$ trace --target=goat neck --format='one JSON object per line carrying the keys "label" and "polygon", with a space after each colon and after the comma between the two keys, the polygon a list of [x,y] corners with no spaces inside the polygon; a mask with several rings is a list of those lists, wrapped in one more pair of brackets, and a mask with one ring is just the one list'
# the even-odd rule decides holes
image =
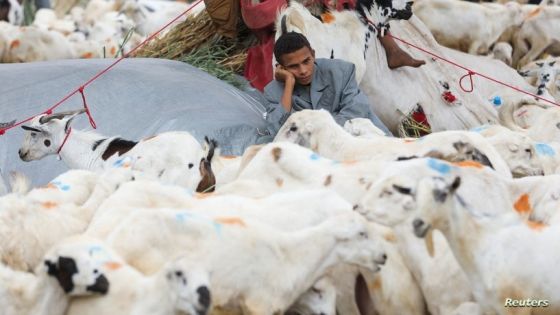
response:
{"label": "goat neck", "polygon": [[82,131],[73,129],[71,133],[59,154],[60,158],[69,168],[76,169],[86,169],[94,171],[103,170],[103,162],[102,155],[108,143],[110,143],[112,139],[105,140],[101,145],[95,146],[95,143],[105,138],[103,136],[89,132]]}

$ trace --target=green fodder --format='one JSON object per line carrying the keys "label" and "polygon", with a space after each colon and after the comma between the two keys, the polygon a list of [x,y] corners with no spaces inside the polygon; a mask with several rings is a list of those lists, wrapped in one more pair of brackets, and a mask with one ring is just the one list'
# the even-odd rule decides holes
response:
{"label": "green fodder", "polygon": [[177,25],[160,38],[156,38],[138,50],[134,55],[136,57],[159,58],[175,60],[186,62],[236,86],[240,84],[233,75],[243,73],[247,55],[247,49],[257,41],[247,28],[240,22],[237,37],[232,39],[218,34],[216,27],[205,10],[195,16],[189,16],[187,20]]}
{"label": "green fodder", "polygon": [[409,137],[418,138],[431,133],[431,129],[430,127],[418,122],[412,118],[412,113],[408,114],[410,115],[406,115],[399,125],[398,128],[399,137]]}

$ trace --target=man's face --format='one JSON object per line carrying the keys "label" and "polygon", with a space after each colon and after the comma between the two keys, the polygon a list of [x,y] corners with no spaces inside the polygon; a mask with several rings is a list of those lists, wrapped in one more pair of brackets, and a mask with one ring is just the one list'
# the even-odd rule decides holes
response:
{"label": "man's face", "polygon": [[304,85],[310,85],[313,77],[314,67],[314,50],[307,48],[309,47],[304,47],[300,49],[291,53],[285,54],[281,56],[280,60],[284,68],[288,71],[294,75],[297,84]]}

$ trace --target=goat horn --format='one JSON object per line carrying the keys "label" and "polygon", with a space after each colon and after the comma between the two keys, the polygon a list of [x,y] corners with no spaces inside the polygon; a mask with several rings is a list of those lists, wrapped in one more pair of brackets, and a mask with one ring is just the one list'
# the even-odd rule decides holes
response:
{"label": "goat horn", "polygon": [[56,113],[50,115],[44,116],[39,119],[39,123],[44,124],[54,119],[62,119],[67,116],[70,116],[85,113],[85,109],[78,109],[80,110],[75,110],[62,112]]}

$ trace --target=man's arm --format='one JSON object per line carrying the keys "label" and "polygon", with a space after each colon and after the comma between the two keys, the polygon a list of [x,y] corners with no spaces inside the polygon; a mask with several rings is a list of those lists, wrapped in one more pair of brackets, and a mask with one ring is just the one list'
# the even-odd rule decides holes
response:
{"label": "man's arm", "polygon": [[295,84],[295,77],[290,73],[282,68],[279,64],[275,70],[275,79],[280,82],[284,82],[282,93],[280,99],[276,93],[272,93],[269,89],[265,88],[265,96],[269,104],[269,110],[268,108],[266,119],[269,124],[269,130],[274,136],[287,119],[291,112],[292,108],[292,97]]}

